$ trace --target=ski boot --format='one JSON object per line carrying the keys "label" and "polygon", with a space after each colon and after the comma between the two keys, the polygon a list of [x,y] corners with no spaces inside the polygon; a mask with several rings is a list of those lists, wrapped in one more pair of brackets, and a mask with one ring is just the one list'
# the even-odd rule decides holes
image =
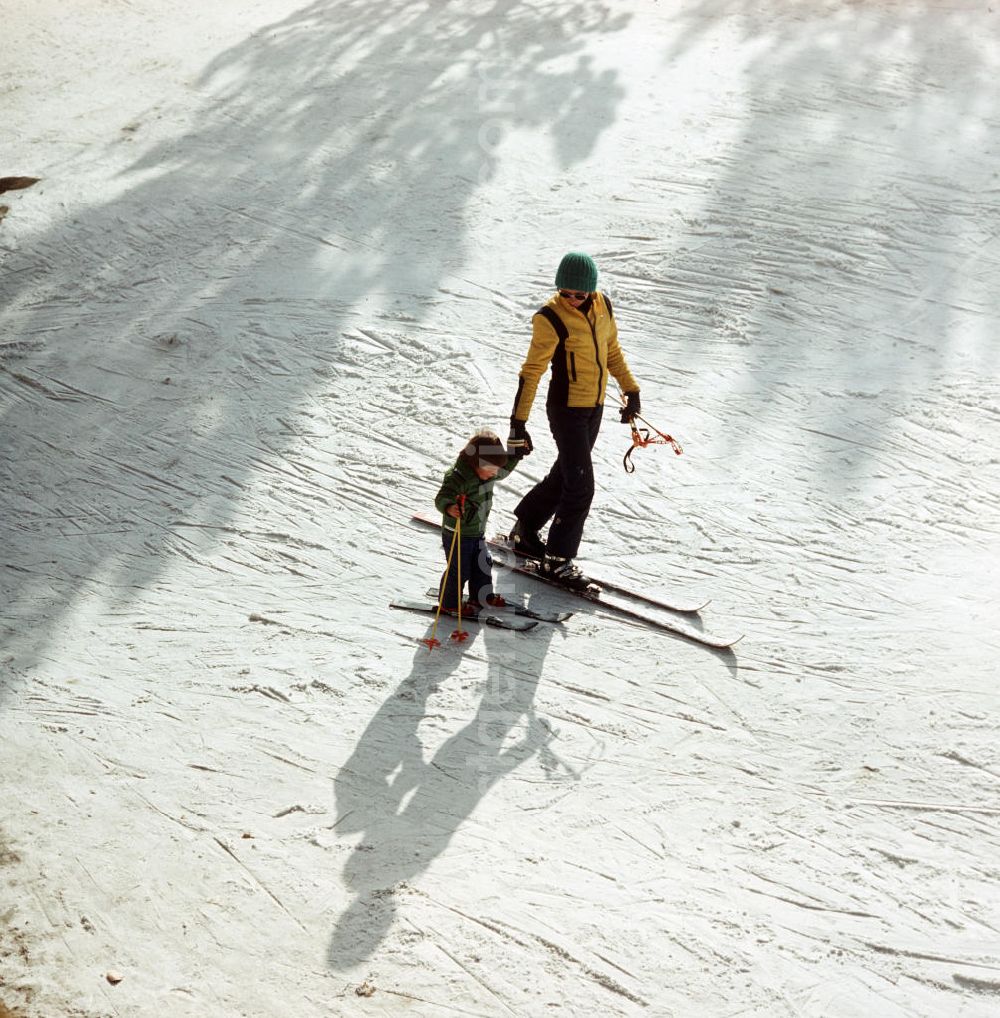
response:
{"label": "ski boot", "polygon": [[571,559],[552,555],[545,553],[539,568],[539,574],[569,589],[582,592],[593,586],[593,581],[584,575]]}
{"label": "ski boot", "polygon": [[[461,612],[462,616],[466,618],[475,619],[478,617],[481,607],[479,603],[471,600],[462,603]],[[458,617],[458,608],[443,606],[441,610],[446,614]]]}
{"label": "ski boot", "polygon": [[529,558],[542,559],[545,553],[545,545],[537,531],[525,527],[519,519],[515,523],[510,533],[509,538],[512,546],[517,553]]}

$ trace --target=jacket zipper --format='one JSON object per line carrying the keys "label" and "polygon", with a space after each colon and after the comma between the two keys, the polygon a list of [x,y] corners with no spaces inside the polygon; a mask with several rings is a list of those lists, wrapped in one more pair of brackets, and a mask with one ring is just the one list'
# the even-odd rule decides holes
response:
{"label": "jacket zipper", "polygon": [[595,407],[600,405],[600,397],[602,389],[603,371],[600,361],[599,346],[596,334],[596,319],[597,313],[594,307],[595,320],[592,324],[588,316],[584,315],[591,330],[595,351],[595,364],[598,370],[597,387],[595,398]]}

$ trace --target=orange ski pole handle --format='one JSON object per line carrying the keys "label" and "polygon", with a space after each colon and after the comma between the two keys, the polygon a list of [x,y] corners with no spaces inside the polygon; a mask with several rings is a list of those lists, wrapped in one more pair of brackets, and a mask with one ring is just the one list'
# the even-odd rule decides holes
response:
{"label": "orange ski pole handle", "polygon": [[[632,444],[623,457],[623,465],[627,474],[635,471],[635,466],[631,461],[631,455],[636,448],[644,448],[650,445],[665,444],[671,446],[676,455],[681,455],[683,450],[679,443],[671,436],[660,431],[639,415],[636,415],[634,419],[630,421]],[[646,427],[641,429],[636,425],[635,420],[641,421]]]}
{"label": "orange ski pole handle", "polygon": [[[630,426],[632,443],[623,458],[623,465],[626,472],[631,473],[635,471],[635,466],[631,461],[632,452],[637,448],[644,448],[650,445],[666,444],[672,447],[676,455],[681,455],[683,451],[681,446],[673,437],[658,430],[636,412],[628,421]],[[628,400],[625,394],[619,389],[618,395],[623,407],[627,406]],[[646,427],[640,429],[635,422],[640,420]]]}

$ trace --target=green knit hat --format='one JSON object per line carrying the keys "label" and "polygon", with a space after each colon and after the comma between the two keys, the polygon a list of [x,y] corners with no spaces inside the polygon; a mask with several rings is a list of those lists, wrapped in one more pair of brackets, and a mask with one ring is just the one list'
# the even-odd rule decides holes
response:
{"label": "green knit hat", "polygon": [[598,269],[593,259],[587,254],[579,252],[570,252],[563,257],[556,273],[555,284],[557,288],[592,293],[596,291],[597,287]]}

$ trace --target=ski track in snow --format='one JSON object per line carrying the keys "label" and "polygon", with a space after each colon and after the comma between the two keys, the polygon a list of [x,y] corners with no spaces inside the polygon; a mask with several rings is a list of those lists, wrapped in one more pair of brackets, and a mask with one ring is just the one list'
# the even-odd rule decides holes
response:
{"label": "ski track in snow", "polygon": [[[143,8],[70,4],[12,16],[4,82],[7,170],[43,178],[31,189],[5,194],[0,234],[0,405],[4,431],[0,862],[0,1015],[540,1015],[986,1018],[1000,997],[1000,768],[997,715],[1000,424],[997,13],[938,0],[917,3],[520,5],[444,7],[351,2],[218,4],[199,14],[165,0]],[[594,573],[677,598],[712,598],[695,626],[745,637],[733,654],[713,653],[498,570],[500,588],[576,614],[523,635],[485,630],[428,654],[426,620],[388,610],[393,596],[420,596],[442,569],[439,537],[409,524],[473,428],[504,427],[535,309],[561,252],[578,246],[596,255],[650,419],[685,447],[637,450],[633,475],[620,468],[629,439],[610,406],[596,453],[598,490],[581,557]],[[495,530],[553,458],[540,395],[530,423],[537,450],[496,493]]]}

